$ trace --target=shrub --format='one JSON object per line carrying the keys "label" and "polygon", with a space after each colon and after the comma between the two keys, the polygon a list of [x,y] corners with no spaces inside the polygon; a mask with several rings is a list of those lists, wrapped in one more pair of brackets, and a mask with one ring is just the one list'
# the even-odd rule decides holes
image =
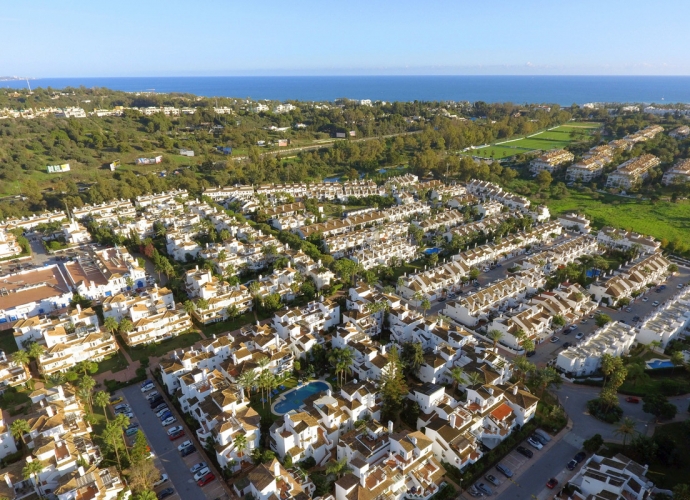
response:
{"label": "shrub", "polygon": [[588,401],[587,406],[590,414],[600,420],[612,424],[620,421],[623,415],[623,410],[618,405],[606,407],[599,398]]}
{"label": "shrub", "polygon": [[602,437],[600,434],[596,434],[583,442],[583,447],[586,451],[590,453],[594,453],[600,449],[604,442]]}

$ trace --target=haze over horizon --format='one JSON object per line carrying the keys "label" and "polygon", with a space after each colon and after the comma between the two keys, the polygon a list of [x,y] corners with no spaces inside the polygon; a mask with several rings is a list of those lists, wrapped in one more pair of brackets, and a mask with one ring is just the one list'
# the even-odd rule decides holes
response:
{"label": "haze over horizon", "polygon": [[[239,4],[210,0],[197,7],[181,0],[140,2],[129,0],[107,4],[70,0],[56,4],[42,0],[28,4],[20,3],[5,4],[0,16],[0,44],[16,49],[0,51],[0,73],[38,78],[166,76],[459,75],[690,75],[690,54],[680,48],[690,46],[690,38],[684,22],[690,16],[690,2],[671,0],[653,4],[639,0],[598,2],[588,0],[559,5],[544,1],[510,2],[506,0],[492,0],[478,5],[468,2],[437,1],[430,4],[401,0],[394,4],[353,1],[341,9],[310,0],[288,7],[274,0]],[[664,22],[652,21],[662,16]]]}

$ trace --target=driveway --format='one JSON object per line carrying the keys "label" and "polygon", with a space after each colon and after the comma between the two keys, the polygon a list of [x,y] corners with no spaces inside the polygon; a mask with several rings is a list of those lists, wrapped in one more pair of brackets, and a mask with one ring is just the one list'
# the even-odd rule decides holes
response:
{"label": "driveway", "polygon": [[[148,403],[138,384],[123,388],[122,393],[129,403],[135,416],[147,438],[148,442],[156,456],[160,461],[170,479],[162,488],[173,486],[175,494],[171,499],[176,500],[180,498],[187,500],[206,500],[207,498],[202,489],[198,487],[189,471],[188,467],[176,447],[189,436],[170,442],[166,432],[166,428],[162,427],[160,420],[150,408]],[[179,419],[174,425],[180,425]],[[196,462],[201,461],[198,456]]]}

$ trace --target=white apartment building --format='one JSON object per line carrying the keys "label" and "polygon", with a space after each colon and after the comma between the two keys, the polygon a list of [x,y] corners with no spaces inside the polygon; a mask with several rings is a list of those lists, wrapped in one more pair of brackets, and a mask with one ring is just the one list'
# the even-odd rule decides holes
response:
{"label": "white apartment building", "polygon": [[638,248],[641,253],[646,254],[651,254],[660,250],[661,243],[651,236],[644,236],[636,233],[615,228],[608,226],[604,226],[597,234],[597,240],[600,244],[610,248],[625,250],[629,250],[633,248]]}
{"label": "white apartment building", "polygon": [[33,214],[29,216],[25,216],[20,218],[10,218],[0,222],[0,228],[6,230],[15,229],[30,230],[41,224],[48,224],[52,222],[61,222],[67,218],[64,211],[54,211],[52,212],[46,212],[39,214]]}
{"label": "white apartment building", "polygon": [[608,175],[606,187],[619,187],[625,189],[629,189],[637,185],[649,176],[649,171],[660,164],[660,159],[650,154],[645,154],[631,159],[618,166],[615,172]]}
{"label": "white apartment building", "polygon": [[684,184],[690,181],[690,158],[686,158],[678,161],[672,168],[665,172],[662,178],[662,183],[665,185]]}
{"label": "white apartment building", "polygon": [[392,267],[414,260],[417,256],[418,247],[405,238],[396,238],[396,239],[380,241],[364,247],[358,250],[354,250],[350,252],[348,258],[361,265],[365,269],[371,269],[378,266]]}
{"label": "white apartment building", "polygon": [[11,232],[9,232],[4,229],[0,228],[0,259],[6,259],[18,255],[22,252],[21,246],[17,243],[17,239],[15,235]]}
{"label": "white apartment building", "polygon": [[661,347],[665,348],[671,340],[687,333],[687,329],[690,325],[690,287],[684,287],[677,295],[654,310],[646,317],[642,318],[641,323],[636,327],[637,331],[637,342],[647,345],[654,341],[661,341]]}
{"label": "white apartment building", "polygon": [[19,319],[31,317],[41,314],[46,314],[67,307],[72,299],[73,293],[60,267],[56,263],[40,268],[25,270],[0,276],[0,323],[14,322]]}
{"label": "white apartment building", "polygon": [[495,216],[499,214],[503,211],[504,205],[496,201],[489,200],[479,204],[473,207],[482,218],[482,219],[491,217]]}
{"label": "white apartment building", "polygon": [[690,127],[686,125],[683,125],[671,131],[668,135],[671,137],[678,139],[682,139],[687,138],[690,134]]}
{"label": "white apartment building", "polygon": [[444,295],[448,291],[465,280],[469,274],[470,267],[458,261],[450,261],[450,262],[438,264],[434,267],[421,272],[409,275],[405,274],[398,283],[396,289],[398,294],[407,299],[411,299],[415,294],[419,293],[431,300],[433,300]]}
{"label": "white apartment building", "polygon": [[530,170],[534,175],[543,170],[552,173],[564,165],[574,160],[574,155],[568,151],[563,149],[557,149],[546,152],[530,162]]}
{"label": "white apartment building", "polygon": [[590,222],[584,215],[573,212],[558,215],[557,221],[561,224],[564,229],[576,231],[582,233],[587,234],[591,233]]}
{"label": "white apartment building", "polygon": [[[26,383],[31,377],[28,366],[23,365],[7,358],[7,357],[4,353],[0,358],[0,394],[8,387],[15,387]],[[0,458],[2,458],[3,448],[0,448]],[[0,433],[0,441],[4,441],[3,437]],[[0,428],[1,426],[1,415],[0,417]]]}
{"label": "white apartment building", "polygon": [[113,218],[124,217],[132,217],[136,216],[136,210],[132,202],[126,199],[117,199],[97,204],[86,204],[79,208],[75,207],[70,210],[74,218],[81,219],[98,216],[104,218],[109,216]]}
{"label": "white apartment building", "polygon": [[250,310],[254,307],[252,297],[246,286],[240,284],[232,286],[214,276],[210,270],[196,268],[185,272],[185,288],[190,299],[204,299],[209,305],[204,308],[197,307],[192,313],[193,318],[205,325],[220,321],[224,321],[230,317],[230,309],[239,315]]}
{"label": "white apartment building", "polygon": [[482,181],[474,179],[466,184],[467,192],[484,200],[488,199],[496,201],[504,205],[513,210],[527,210],[530,205],[530,201],[525,198],[505,191],[499,186],[488,181]]}
{"label": "white apartment building", "polygon": [[79,244],[91,242],[91,236],[85,227],[77,221],[71,218],[68,222],[63,223],[62,228],[63,238],[68,245],[79,245]]}
{"label": "white apartment building", "polygon": [[146,273],[144,268],[140,267],[138,261],[131,256],[124,247],[113,247],[100,250],[91,250],[88,255],[79,256],[75,261],[64,263],[65,273],[69,284],[75,292],[90,300],[98,300],[134,288],[144,288],[146,281]]}
{"label": "white apartment building", "polygon": [[188,198],[188,192],[183,189],[178,190],[169,190],[171,191],[155,194],[138,196],[135,200],[135,206],[138,208],[143,208],[152,205],[156,206],[166,202],[172,201],[177,199],[184,200]]}
{"label": "white apartment building", "polygon": [[621,299],[630,297],[633,293],[646,289],[648,284],[662,282],[668,273],[668,268],[670,264],[661,254],[653,254],[639,260],[626,269],[622,269],[615,275],[604,281],[603,279],[590,285],[588,290],[595,300],[599,302],[603,301],[611,305],[615,304]]}
{"label": "white apartment building", "polygon": [[273,327],[281,339],[285,340],[298,338],[305,334],[311,335],[321,342],[323,342],[320,333],[340,324],[340,308],[337,302],[327,299],[321,299],[323,300],[310,302],[306,305],[283,310],[275,312],[272,322]]}
{"label": "white apartment building", "polygon": [[17,452],[16,444],[9,427],[5,424],[4,419],[0,413],[0,459],[3,459],[7,456],[13,454]]}
{"label": "white apartment building", "polygon": [[592,335],[584,339],[579,343],[559,352],[555,367],[570,376],[581,376],[594,374],[601,367],[601,356],[606,353],[616,357],[626,354],[636,341],[636,332],[631,326],[616,321],[609,323],[595,331]]}
{"label": "white apartment building", "polygon": [[590,498],[622,498],[630,500],[643,500],[652,497],[656,488],[652,480],[646,476],[649,466],[638,464],[622,454],[617,454],[611,458],[595,455],[587,460],[581,469],[567,482],[577,488],[569,500],[584,500]]}

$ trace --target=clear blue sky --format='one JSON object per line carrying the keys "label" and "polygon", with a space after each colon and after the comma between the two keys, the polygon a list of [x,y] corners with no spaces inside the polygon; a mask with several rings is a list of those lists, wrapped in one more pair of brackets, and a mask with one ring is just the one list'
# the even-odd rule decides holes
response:
{"label": "clear blue sky", "polygon": [[449,1],[415,0],[282,1],[240,0],[167,1],[157,0],[30,0],[0,0],[0,74],[36,77],[113,76],[420,74],[612,74],[690,75],[690,31],[687,26],[690,15],[690,0],[461,0]]}

